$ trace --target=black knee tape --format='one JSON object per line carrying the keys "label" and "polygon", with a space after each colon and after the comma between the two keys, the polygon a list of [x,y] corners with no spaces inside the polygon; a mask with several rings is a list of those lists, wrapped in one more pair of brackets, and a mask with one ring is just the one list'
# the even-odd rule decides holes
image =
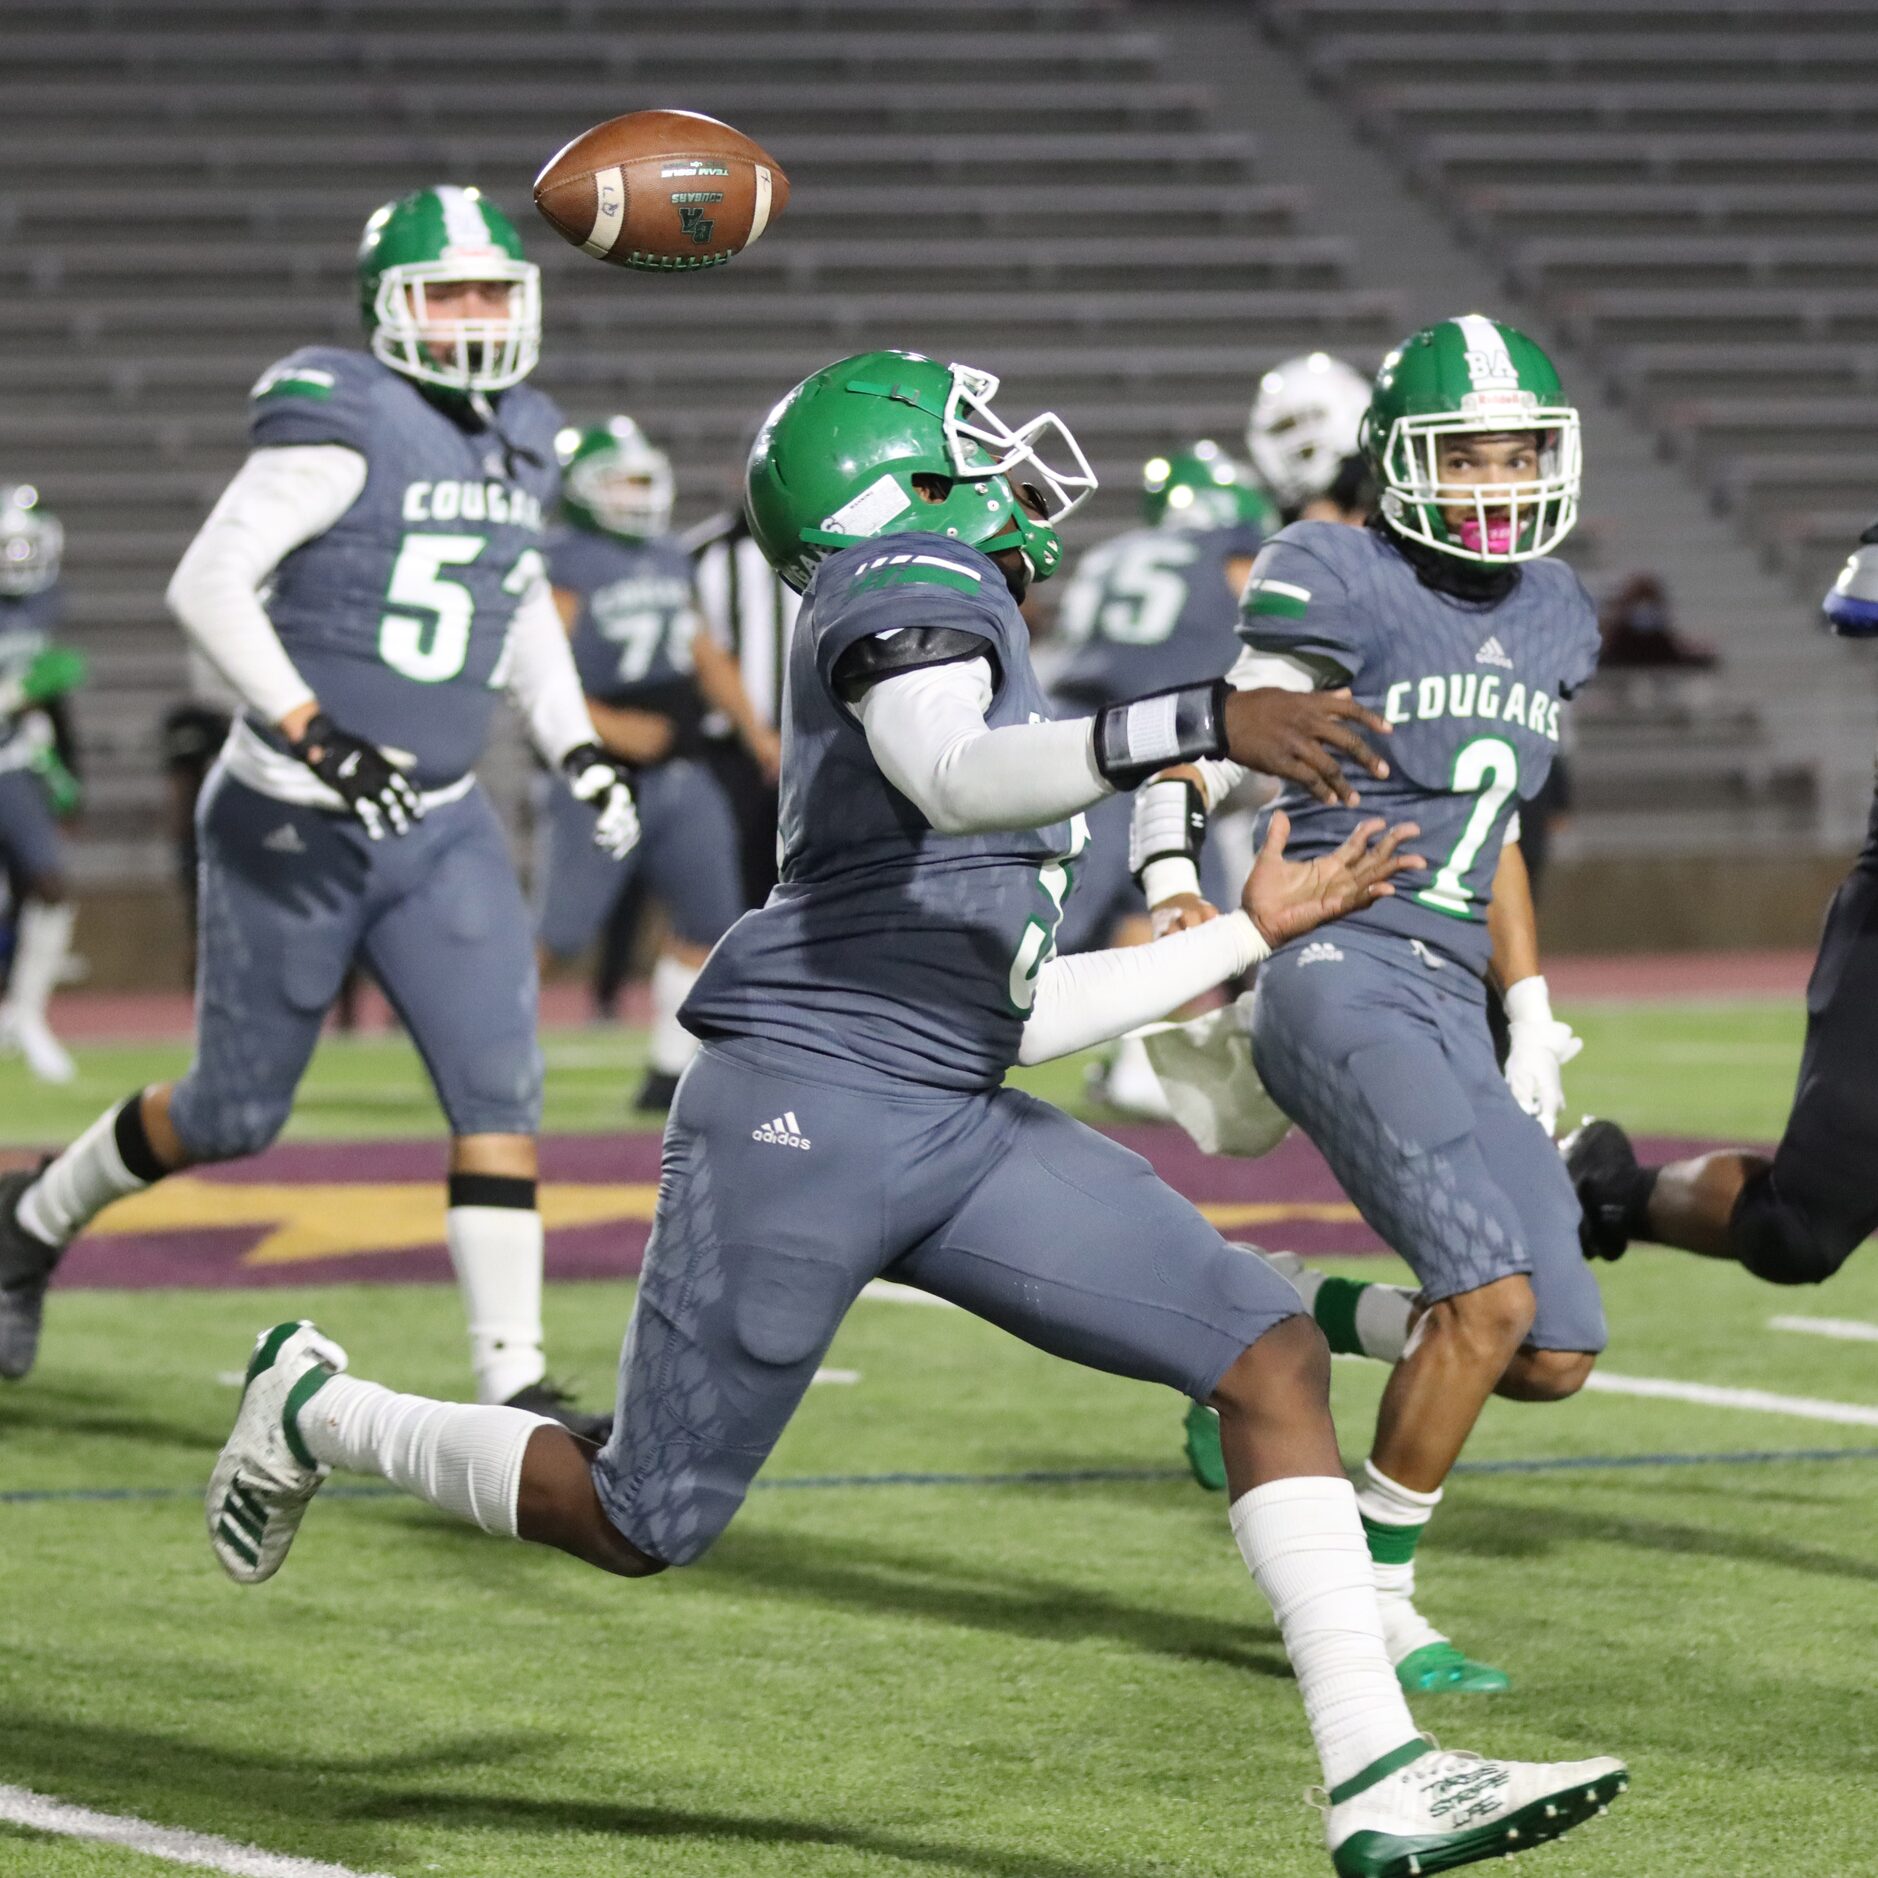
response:
{"label": "black knee tape", "polygon": [[533,1211],[537,1203],[537,1182],[532,1178],[458,1172],[448,1176],[448,1205],[452,1208],[471,1206]]}
{"label": "black knee tape", "polygon": [[163,1178],[170,1170],[158,1158],[150,1141],[141,1116],[142,1091],[123,1101],[117,1110],[113,1126],[115,1146],[128,1173],[146,1183],[153,1183]]}
{"label": "black knee tape", "polygon": [[1859,1242],[1861,1235],[1848,1228],[1835,1229],[1831,1222],[1815,1221],[1776,1194],[1770,1169],[1750,1177],[1739,1196],[1729,1227],[1730,1246],[1743,1267],[1766,1282],[1783,1285],[1818,1284],[1836,1274]]}

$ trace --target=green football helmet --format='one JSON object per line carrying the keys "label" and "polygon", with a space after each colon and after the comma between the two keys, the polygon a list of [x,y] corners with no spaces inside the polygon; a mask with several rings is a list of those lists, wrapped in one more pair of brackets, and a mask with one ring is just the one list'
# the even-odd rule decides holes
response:
{"label": "green football helmet", "polygon": [[[804,380],[770,412],[752,448],[746,472],[746,506],[753,536],[777,572],[798,591],[806,587],[819,560],[832,551],[888,534],[923,531],[952,537],[988,552],[1021,549],[1033,579],[1047,579],[1061,563],[1062,545],[1054,527],[1093,492],[1097,480],[1074,436],[1052,412],[1012,429],[991,409],[1000,381],[991,373],[906,352],[876,350],[839,361]],[[1067,457],[1069,467],[1056,467],[1040,454],[1047,440]],[[1039,511],[1032,516],[1018,500],[1021,487]]]}
{"label": "green football helmet", "polygon": [[1232,460],[1212,440],[1200,440],[1184,449],[1150,459],[1143,469],[1142,515],[1154,526],[1195,532],[1244,524],[1269,529],[1278,519],[1277,507],[1257,484],[1250,469]]}
{"label": "green football helmet", "polygon": [[[1389,354],[1380,368],[1362,429],[1362,450],[1378,481],[1381,513],[1395,533],[1463,561],[1493,564],[1521,562],[1552,553],[1570,532],[1578,516],[1582,458],[1579,414],[1563,400],[1558,373],[1545,352],[1523,332],[1481,315],[1466,315],[1418,331]],[[1443,442],[1458,435],[1494,436],[1527,431],[1538,433],[1541,471],[1537,478],[1513,483],[1442,483],[1438,465]],[[1451,522],[1444,510],[1463,507],[1472,510]]]}
{"label": "green football helmet", "polygon": [[[377,208],[366,223],[357,258],[357,277],[363,318],[373,354],[396,371],[421,382],[461,393],[500,391],[525,379],[539,359],[541,325],[539,269],[525,259],[516,226],[475,188],[443,185],[422,189]],[[508,309],[505,317],[464,321],[438,319],[426,310],[426,292],[434,284],[493,281],[507,286]]]}
{"label": "green football helmet", "polygon": [[61,523],[41,506],[37,490],[31,484],[0,485],[0,596],[20,597],[44,591],[56,583],[60,573],[64,535]]}
{"label": "green football helmet", "polygon": [[674,477],[668,454],[654,446],[632,417],[618,416],[586,429],[564,429],[557,438],[557,450],[565,472],[561,504],[576,524],[638,541],[665,534],[669,526],[674,500]]}

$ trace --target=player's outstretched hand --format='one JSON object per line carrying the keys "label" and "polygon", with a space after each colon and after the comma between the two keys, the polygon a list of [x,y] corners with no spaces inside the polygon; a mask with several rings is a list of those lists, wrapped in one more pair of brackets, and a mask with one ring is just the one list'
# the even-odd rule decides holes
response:
{"label": "player's outstretched hand", "polygon": [[1400,852],[1402,844],[1419,834],[1418,825],[1404,822],[1386,830],[1380,818],[1362,821],[1343,844],[1332,852],[1309,861],[1287,861],[1284,850],[1290,831],[1289,818],[1281,811],[1273,813],[1261,850],[1244,889],[1241,904],[1273,948],[1395,892],[1390,879],[1398,873],[1427,866],[1421,855]]}
{"label": "player's outstretched hand", "polygon": [[291,745],[293,754],[339,795],[373,841],[381,840],[387,831],[401,836],[425,814],[422,801],[412,784],[385,753],[376,746],[346,732],[321,711],[309,721],[299,739]]}
{"label": "player's outstretched hand", "polygon": [[632,770],[626,763],[604,750],[599,744],[590,742],[576,747],[563,758],[561,766],[574,797],[596,811],[594,843],[616,859],[623,858],[639,840],[640,828],[631,786]]}
{"label": "player's outstretched hand", "polygon": [[1224,724],[1231,758],[1254,769],[1301,784],[1323,803],[1354,808],[1360,799],[1338,760],[1341,752],[1378,781],[1389,776],[1389,767],[1360,732],[1366,730],[1380,736],[1392,735],[1391,726],[1376,713],[1356,703],[1349,689],[1303,693],[1262,688],[1228,693]]}
{"label": "player's outstretched hand", "polygon": [[1200,926],[1219,917],[1218,909],[1197,893],[1177,893],[1150,908],[1151,927],[1155,938]]}

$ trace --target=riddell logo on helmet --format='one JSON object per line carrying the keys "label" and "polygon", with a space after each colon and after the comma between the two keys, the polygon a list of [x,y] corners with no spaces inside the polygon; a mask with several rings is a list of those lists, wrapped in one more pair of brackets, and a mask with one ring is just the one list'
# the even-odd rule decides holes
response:
{"label": "riddell logo on helmet", "polygon": [[778,1145],[808,1151],[811,1147],[811,1141],[801,1134],[797,1119],[791,1110],[752,1130],[752,1139],[765,1144]]}

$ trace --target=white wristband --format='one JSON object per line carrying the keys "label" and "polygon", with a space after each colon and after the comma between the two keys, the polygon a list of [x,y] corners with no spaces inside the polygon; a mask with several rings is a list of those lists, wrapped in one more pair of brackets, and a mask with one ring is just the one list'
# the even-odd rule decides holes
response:
{"label": "white wristband", "polygon": [[1143,871],[1142,886],[1148,905],[1152,908],[1177,895],[1200,895],[1201,889],[1196,864],[1185,856],[1171,856],[1150,862]]}
{"label": "white wristband", "polygon": [[1505,989],[1503,1001],[1508,1024],[1549,1023],[1553,1022],[1547,983],[1543,975],[1534,975],[1520,980]]}

